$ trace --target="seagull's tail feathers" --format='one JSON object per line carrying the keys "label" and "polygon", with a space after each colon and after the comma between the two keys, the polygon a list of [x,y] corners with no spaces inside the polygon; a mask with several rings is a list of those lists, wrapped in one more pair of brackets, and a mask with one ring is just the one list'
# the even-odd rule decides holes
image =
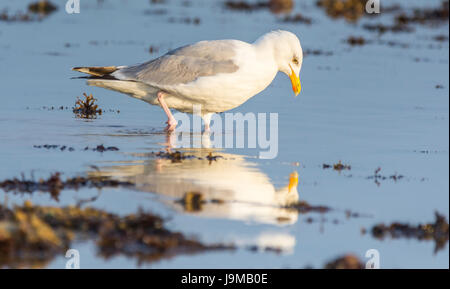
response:
{"label": "seagull's tail feathers", "polygon": [[77,71],[88,74],[93,76],[100,77],[104,77],[110,75],[114,72],[121,68],[120,67],[112,66],[108,66],[104,67],[76,67],[72,68],[72,70]]}
{"label": "seagull's tail feathers", "polygon": [[156,98],[148,96],[153,95],[157,95],[158,89],[141,82],[137,82],[137,81],[120,79],[120,77],[116,77],[114,73],[125,66],[108,66],[106,67],[75,67],[71,69],[77,71],[91,75],[86,77],[88,86],[94,86],[116,91],[126,94],[130,95],[132,97],[144,100],[152,104],[156,104]]}

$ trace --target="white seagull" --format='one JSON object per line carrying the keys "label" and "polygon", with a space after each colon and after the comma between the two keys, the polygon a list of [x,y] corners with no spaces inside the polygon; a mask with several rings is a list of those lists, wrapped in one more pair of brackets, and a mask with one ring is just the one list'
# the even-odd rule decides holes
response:
{"label": "white seagull", "polygon": [[300,42],[296,35],[288,31],[276,30],[263,35],[252,44],[237,40],[224,40],[202,41],[175,49],[160,57],[141,64],[128,66],[86,67],[75,67],[73,70],[89,74],[88,85],[101,87],[121,92],[142,100],[153,105],[161,105],[168,118],[166,131],[171,131],[175,129],[177,123],[170,110],[171,108],[182,112],[193,113],[193,105],[201,105],[201,116],[205,124],[205,130],[209,130],[209,125],[212,114],[229,110],[238,107],[250,98],[265,89],[274,79],[279,70],[290,77],[294,93],[298,95],[301,89],[299,76],[303,59],[303,54]]}

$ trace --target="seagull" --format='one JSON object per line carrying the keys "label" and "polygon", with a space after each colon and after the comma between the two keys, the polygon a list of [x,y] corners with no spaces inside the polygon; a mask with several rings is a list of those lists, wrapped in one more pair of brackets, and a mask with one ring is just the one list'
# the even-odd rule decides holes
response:
{"label": "seagull", "polygon": [[[143,153],[131,153],[135,157],[139,157],[138,161],[123,162],[119,161],[97,169],[92,169],[87,171],[88,176],[100,178],[111,178],[123,181],[133,182],[139,191],[155,193],[167,197],[168,204],[178,210],[181,209],[200,216],[225,218],[271,224],[292,224],[298,221],[298,211],[286,208],[299,202],[298,184],[300,175],[294,170],[289,176],[289,180],[286,186],[278,187],[274,185],[269,176],[256,167],[254,163],[243,155],[226,153],[220,150],[221,160],[210,164],[205,160],[209,153],[217,154],[217,150],[192,149],[188,152],[196,157],[174,165],[170,159],[155,159]],[[193,195],[201,195],[204,202],[200,200],[202,208],[200,211],[190,208],[191,202],[186,200]],[[182,199],[186,201],[181,207],[179,202],[174,203],[173,199]],[[212,200],[222,200],[217,202]]]}
{"label": "seagull", "polygon": [[[252,43],[236,40],[224,40],[202,41],[172,50],[157,58],[141,64],[127,66],[85,67],[75,67],[71,70],[89,74],[87,84],[120,92],[154,105],[161,106],[168,118],[165,130],[169,132],[176,128],[177,122],[170,109],[188,113],[199,113],[205,123],[205,130],[209,132],[211,116],[215,113],[227,111],[239,106],[255,95],[264,90],[273,80],[279,71],[289,76],[295,96],[299,94],[301,90],[299,75],[303,60],[303,51],[298,37],[289,31],[276,30],[265,34]],[[193,108],[197,105],[201,107],[200,113]]]}

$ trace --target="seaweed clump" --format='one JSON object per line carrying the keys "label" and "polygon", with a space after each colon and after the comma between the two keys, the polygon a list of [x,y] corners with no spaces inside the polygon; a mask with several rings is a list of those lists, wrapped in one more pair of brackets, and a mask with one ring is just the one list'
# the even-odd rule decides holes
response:
{"label": "seaweed clump", "polygon": [[[119,151],[119,149],[117,147],[113,146],[106,147],[102,144],[103,145],[98,145],[97,147],[92,149],[94,151],[102,152],[109,151]],[[88,150],[90,148],[86,146],[84,150]]]}
{"label": "seaweed clump", "polygon": [[421,241],[424,240],[433,240],[435,243],[435,253],[444,248],[449,239],[449,224],[445,217],[437,212],[435,212],[435,222],[422,225],[412,226],[408,224],[397,223],[393,223],[389,225],[381,224],[373,226],[371,231],[373,237],[382,240],[386,237],[389,236],[394,239],[403,238],[413,238]]}
{"label": "seaweed clump", "polygon": [[136,257],[140,263],[145,262],[150,262],[165,258],[169,258],[175,255],[184,253],[189,254],[197,253],[202,251],[234,249],[232,245],[225,245],[219,244],[207,245],[195,240],[186,238],[184,235],[178,232],[172,232],[163,227],[163,219],[140,211],[136,214],[132,214],[116,220],[109,220],[103,223],[99,233],[99,239],[97,243],[101,255],[106,258],[121,254],[130,257]]}
{"label": "seaweed clump", "polygon": [[325,9],[326,13],[332,18],[344,18],[348,21],[352,22],[356,21],[365,14],[365,10],[366,0],[318,0],[316,3],[317,6]]}
{"label": "seaweed clump", "polygon": [[225,6],[227,9],[239,11],[245,11],[249,12],[260,9],[264,8],[268,8],[268,2],[262,2],[262,1],[254,3],[250,3],[245,1],[225,1]]}
{"label": "seaweed clump", "polygon": [[17,12],[16,14],[8,14],[7,10],[5,10],[0,13],[0,21],[11,22],[27,22],[35,20],[29,15],[29,14],[21,12]]}
{"label": "seaweed clump", "polygon": [[304,57],[311,56],[309,55],[316,56],[329,56],[333,55],[333,52],[331,51],[326,51],[318,49],[305,49],[303,52]]}
{"label": "seaweed clump", "polygon": [[0,268],[6,267],[26,267],[31,265],[34,267],[41,267],[58,254],[62,254],[63,250],[67,248],[73,237],[68,231],[62,230],[55,230],[44,220],[42,215],[35,212],[32,203],[28,201],[21,207],[16,207],[12,210],[0,205]]}
{"label": "seaweed clump", "polygon": [[389,180],[394,180],[395,182],[404,178],[404,176],[396,173],[392,175],[388,176],[385,176],[380,174],[381,168],[379,167],[374,171],[374,175],[367,177],[367,179],[373,179],[377,185],[379,185],[381,181],[391,179]]}
{"label": "seaweed clump", "polygon": [[[60,151],[64,151],[66,150],[72,152],[76,149],[70,146],[62,145],[49,144],[45,144],[43,145],[33,145],[34,148],[42,149],[41,148],[49,150],[52,149],[59,149]],[[88,145],[82,150],[86,151],[90,150],[99,152],[112,151],[119,151],[119,148],[118,148],[114,146],[109,146],[107,147],[102,144],[90,149]]]}
{"label": "seaweed clump", "polygon": [[444,0],[446,1],[442,1],[440,6],[435,8],[418,8],[414,9],[412,14],[409,15],[404,13],[399,14],[395,18],[395,22],[399,25],[406,25],[414,23],[425,25],[429,24],[431,25],[435,25],[449,20],[449,0]]}
{"label": "seaweed clump", "polygon": [[441,2],[441,4],[439,7],[431,8],[414,8],[412,13],[401,12],[396,14],[394,18],[394,23],[390,25],[380,23],[374,24],[367,24],[363,25],[363,28],[369,31],[377,32],[381,34],[388,32],[398,33],[399,32],[413,32],[414,30],[413,24],[436,26],[441,24],[449,20],[449,1],[446,0]]}
{"label": "seaweed clump", "polygon": [[218,155],[213,156],[211,151],[206,157],[206,158],[209,162],[210,166],[213,161],[217,161],[218,158],[223,158],[222,156]]}
{"label": "seaweed clump", "polygon": [[186,154],[177,150],[178,151],[167,151],[151,152],[147,155],[150,157],[155,157],[161,159],[166,159],[171,160],[172,163],[180,163],[185,160],[191,159],[202,160],[207,160],[210,165],[213,161],[217,161],[220,158],[224,158],[223,156],[217,155],[212,155],[211,151],[206,157],[200,157],[190,154]]}
{"label": "seaweed clump", "polygon": [[11,22],[24,22],[39,21],[47,16],[57,10],[56,6],[50,2],[46,0],[43,0],[29,4],[27,12],[23,12],[19,11],[14,14],[8,14],[7,9],[0,13],[0,21]]}
{"label": "seaweed clump", "polygon": [[171,17],[167,20],[171,23],[177,23],[191,24],[198,25],[201,23],[201,19],[197,17],[189,18],[191,17],[185,17],[179,18]]}
{"label": "seaweed clump", "polygon": [[47,179],[40,179],[36,181],[32,179],[27,180],[23,175],[21,179],[17,178],[9,179],[0,182],[0,188],[6,192],[25,193],[32,193],[36,191],[45,192],[49,192],[54,200],[58,201],[59,199],[60,192],[65,189],[73,189],[77,190],[84,187],[89,188],[119,187],[126,187],[134,185],[129,182],[115,180],[105,177],[80,177],[82,176],[70,178],[63,180],[60,173],[56,172]]}
{"label": "seaweed clump", "polygon": [[352,36],[348,37],[346,41],[349,45],[354,46],[362,46],[366,44],[367,42],[363,37],[359,37]]}
{"label": "seaweed clump", "polygon": [[358,257],[352,254],[347,254],[327,263],[324,267],[326,269],[364,269],[364,264],[360,261]]}
{"label": "seaweed clump", "polygon": [[294,6],[293,0],[270,0],[268,3],[270,11],[273,13],[277,14],[282,13],[286,13],[291,12]]}
{"label": "seaweed clump", "polygon": [[262,9],[270,9],[271,12],[275,14],[286,13],[290,12],[293,8],[294,4],[292,0],[270,0],[266,1],[260,1],[251,3],[246,1],[225,1],[225,7],[230,10],[250,12]]}
{"label": "seaweed clump", "polygon": [[295,203],[285,207],[287,208],[296,210],[300,213],[307,213],[312,212],[325,213],[330,211],[332,209],[331,208],[324,206],[314,206],[304,201],[299,201]]}
{"label": "seaweed clump", "polygon": [[192,212],[201,211],[204,203],[206,203],[206,202],[202,194],[197,192],[186,192],[181,200],[177,201],[183,205],[185,211],[190,212]]}
{"label": "seaweed clump", "polygon": [[151,156],[154,156],[158,158],[167,159],[171,160],[174,163],[179,163],[186,159],[192,159],[196,157],[193,155],[187,155],[179,151],[171,152],[165,152],[161,151],[159,152],[151,152]]}
{"label": "seaweed clump", "polygon": [[400,32],[413,32],[414,30],[413,28],[403,23],[399,23],[397,22],[391,25],[388,25],[380,23],[374,24],[364,24],[363,27],[365,29],[372,32],[376,32],[379,34],[383,34],[387,32],[399,33]]}
{"label": "seaweed clump", "polygon": [[53,149],[58,149],[58,147],[60,151],[65,151],[67,149],[69,151],[74,151],[76,150],[72,147],[64,145],[63,145],[45,144],[43,145],[33,145],[34,148],[43,148],[48,150]]}
{"label": "seaweed clump", "polygon": [[332,168],[337,171],[347,170],[351,170],[351,166],[346,164],[344,164],[340,161],[337,163],[332,165],[328,164],[323,164],[322,167],[323,169],[327,169]]}
{"label": "seaweed clump", "polygon": [[43,15],[47,15],[57,10],[57,7],[53,4],[50,2],[46,0],[42,0],[29,4],[28,9],[28,11],[34,13]]}
{"label": "seaweed clump", "polygon": [[92,94],[88,95],[86,93],[82,93],[85,98],[84,100],[78,97],[73,110],[77,117],[82,118],[96,118],[97,115],[101,115],[102,114],[102,110],[98,108],[98,105],[94,103],[98,100],[94,98]]}
{"label": "seaweed clump", "polygon": [[104,211],[92,208],[82,208],[70,206],[61,208],[55,207],[34,206],[31,202],[27,201],[23,206],[16,206],[12,209],[0,205],[0,267],[20,267],[32,265],[42,266],[56,256],[62,255],[77,235],[90,239],[95,240],[100,255],[106,258],[121,254],[131,257],[137,257],[140,262],[150,262],[171,257],[177,254],[190,254],[210,250],[216,250],[235,249],[230,245],[214,244],[208,245],[186,237],[182,233],[170,231],[164,227],[164,220],[158,216],[139,210],[137,214],[131,214],[123,217]]}
{"label": "seaweed clump", "polygon": [[442,35],[437,35],[433,37],[433,40],[440,42],[445,42],[449,40],[448,36],[441,34]]}
{"label": "seaweed clump", "polygon": [[208,203],[223,204],[224,202],[225,201],[219,199],[215,199],[205,200],[203,193],[190,191],[191,192],[186,192],[183,197],[183,198],[174,202],[181,204],[186,212],[197,212],[202,210],[203,209],[203,205]]}
{"label": "seaweed clump", "polygon": [[312,24],[312,19],[303,15],[303,14],[298,13],[294,15],[288,15],[281,21],[288,23],[299,23],[308,24],[308,25]]}

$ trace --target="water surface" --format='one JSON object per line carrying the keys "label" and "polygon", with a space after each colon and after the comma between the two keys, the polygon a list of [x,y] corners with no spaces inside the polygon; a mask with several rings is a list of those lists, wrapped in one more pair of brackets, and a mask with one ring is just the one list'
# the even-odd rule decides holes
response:
{"label": "water surface", "polygon": [[[297,1],[293,13],[299,12],[313,19],[312,25],[281,22],[282,16],[263,10],[250,13],[231,12],[224,9],[221,1],[168,1],[164,4],[152,5],[147,1],[81,1],[81,14],[67,15],[61,3],[58,11],[38,23],[0,22],[0,179],[16,177],[23,173],[27,176],[46,177],[52,172],[61,171],[66,176],[101,174],[136,181],[136,189],[104,189],[92,206],[121,214],[133,213],[140,207],[170,218],[168,226],[206,242],[232,242],[240,245],[237,251],[180,256],[148,264],[137,264],[136,260],[119,257],[106,260],[97,256],[95,244],[89,241],[73,244],[81,252],[81,267],[118,268],[150,267],[155,268],[287,268],[322,267],[328,260],[352,252],[365,261],[364,253],[372,247],[380,251],[382,268],[448,268],[449,247],[433,254],[434,243],[400,239],[380,241],[360,232],[378,223],[407,222],[413,224],[433,222],[435,210],[449,217],[449,162],[448,41],[436,42],[433,37],[441,34],[448,35],[448,24],[431,28],[417,25],[414,33],[376,35],[360,28],[362,23],[393,20],[390,15],[384,14],[352,24],[330,18],[311,1]],[[272,29],[285,29],[298,34],[305,50],[320,49],[333,55],[306,55],[301,74],[303,89],[299,97],[294,98],[288,78],[280,73],[268,88],[232,112],[279,113],[279,150],[277,158],[270,160],[258,159],[259,151],[254,149],[212,150],[225,158],[210,163],[193,159],[177,163],[153,158],[149,153],[167,148],[166,136],[161,132],[166,120],[162,109],[111,91],[86,86],[83,80],[70,79],[78,75],[70,67],[86,65],[120,65],[138,63],[163,54],[170,49],[200,40],[232,38],[250,42]],[[92,188],[75,191],[64,191],[58,203],[45,194],[19,195],[0,192],[1,199],[7,196],[9,204],[21,204],[28,199],[37,204],[64,206],[100,193]],[[335,209],[327,214],[300,214],[280,207],[284,199],[289,198],[286,188],[290,174],[295,171],[299,174],[298,198],[314,205],[324,205]],[[92,93],[106,113],[94,120],[77,119],[70,109],[83,92]],[[201,192],[208,197],[226,200],[225,204],[209,203],[199,211],[188,211],[174,201],[190,190]],[[370,177],[378,167],[383,175],[401,174],[405,178],[395,181],[390,179],[375,183]],[[344,41],[351,35],[363,36],[373,42],[360,47],[351,47]],[[119,147],[119,152],[84,152],[83,148],[101,144]],[[5,0],[1,5],[13,12],[26,7],[28,1]],[[33,148],[41,144],[57,144],[75,147],[74,152]],[[340,161],[351,166],[351,171],[324,170],[322,165]],[[246,246],[281,247],[282,253],[248,251]],[[62,256],[45,265],[49,268],[63,268],[66,261]],[[382,43],[390,40],[409,44],[408,49]],[[205,157],[211,149],[204,149],[185,152]],[[396,1],[405,7],[424,4],[418,1]],[[185,17],[201,19],[199,24],[184,24]],[[361,214],[359,218],[346,218],[346,209]],[[159,51],[149,54],[149,46],[157,47]],[[440,1],[427,1],[427,5],[438,5]]]}

